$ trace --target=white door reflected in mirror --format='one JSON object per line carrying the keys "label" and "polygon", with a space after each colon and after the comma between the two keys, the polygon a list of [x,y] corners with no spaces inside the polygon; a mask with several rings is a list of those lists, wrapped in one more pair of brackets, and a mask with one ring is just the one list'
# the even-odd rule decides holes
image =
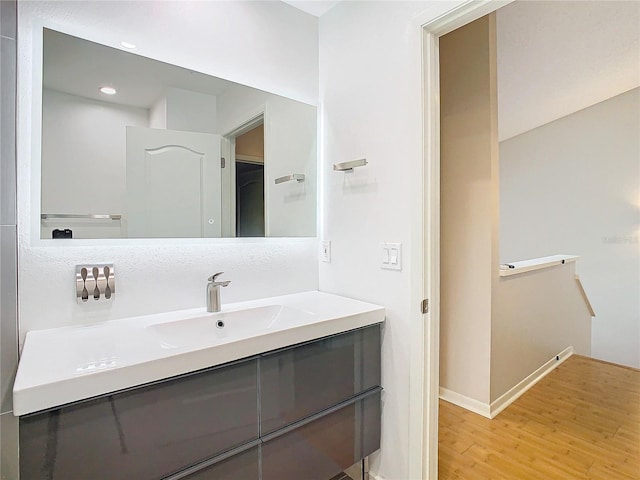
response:
{"label": "white door reflected in mirror", "polygon": [[138,238],[190,238],[199,237],[216,238],[221,236],[220,225],[221,210],[220,135],[134,127],[126,127],[126,193],[125,212],[127,236]]}

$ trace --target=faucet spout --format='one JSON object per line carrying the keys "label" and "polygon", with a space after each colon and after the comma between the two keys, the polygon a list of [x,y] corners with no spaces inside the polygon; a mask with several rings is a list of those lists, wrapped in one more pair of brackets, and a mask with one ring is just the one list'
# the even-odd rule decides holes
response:
{"label": "faucet spout", "polygon": [[220,287],[225,287],[229,285],[232,281],[217,281],[216,278],[225,272],[219,272],[209,277],[206,291],[207,307],[207,312],[220,312],[221,308]]}

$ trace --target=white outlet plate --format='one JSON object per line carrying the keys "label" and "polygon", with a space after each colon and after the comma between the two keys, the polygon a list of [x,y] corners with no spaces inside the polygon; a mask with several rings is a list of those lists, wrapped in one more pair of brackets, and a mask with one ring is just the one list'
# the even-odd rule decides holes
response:
{"label": "white outlet plate", "polygon": [[321,244],[320,258],[322,262],[329,263],[331,262],[331,241],[327,240],[323,240]]}
{"label": "white outlet plate", "polygon": [[392,270],[402,270],[402,243],[380,243],[380,268]]}

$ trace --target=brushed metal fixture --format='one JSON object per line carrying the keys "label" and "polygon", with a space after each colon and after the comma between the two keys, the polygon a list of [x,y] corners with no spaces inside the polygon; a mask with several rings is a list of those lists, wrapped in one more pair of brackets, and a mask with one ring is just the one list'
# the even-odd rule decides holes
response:
{"label": "brushed metal fixture", "polygon": [[421,311],[424,315],[425,314],[429,313],[429,299],[423,299],[421,303]]}
{"label": "brushed metal fixture", "polygon": [[305,180],[305,175],[303,174],[297,174],[293,173],[288,175],[280,177],[275,179],[275,184],[278,184],[286,182],[295,180],[299,183],[304,182]]}
{"label": "brushed metal fixture", "polygon": [[225,272],[218,272],[208,278],[207,291],[206,289],[207,307],[207,312],[220,312],[221,308],[220,287],[224,287],[228,286],[232,282],[228,281],[216,281],[216,278]]}
{"label": "brushed metal fixture", "polygon": [[359,160],[347,161],[349,162],[335,163],[333,166],[334,171],[341,171],[347,173],[352,173],[354,168],[364,166],[368,163],[366,159],[357,159]]}
{"label": "brushed metal fixture", "polygon": [[44,213],[40,215],[42,220],[53,219],[99,219],[120,220],[123,215],[117,214],[48,214]]}
{"label": "brushed metal fixture", "polygon": [[115,293],[115,270],[113,264],[98,264],[94,265],[76,265],[76,299],[79,304],[86,303],[91,300],[95,301],[102,300],[113,300]]}

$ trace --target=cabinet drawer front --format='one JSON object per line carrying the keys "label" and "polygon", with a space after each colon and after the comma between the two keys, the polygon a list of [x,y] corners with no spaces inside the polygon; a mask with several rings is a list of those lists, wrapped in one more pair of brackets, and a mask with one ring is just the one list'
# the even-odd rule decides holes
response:
{"label": "cabinet drawer front", "polygon": [[183,476],[178,475],[164,480],[260,480],[260,447],[256,446],[248,450],[241,452],[218,461],[213,460],[211,465],[196,472],[189,475]]}
{"label": "cabinet drawer front", "polygon": [[336,410],[321,417],[293,429],[288,429],[280,436],[278,431],[268,437],[262,447],[262,480],[302,479],[307,480],[328,480],[378,449],[380,445],[380,389],[371,393],[367,393]]}
{"label": "cabinet drawer front", "polygon": [[260,360],[261,410],[261,435],[264,435],[342,402],[380,384],[380,325],[375,325],[287,349],[263,355]]}
{"label": "cabinet drawer front", "polygon": [[221,367],[62,407],[56,410],[20,417],[20,458],[21,480],[156,480],[258,437],[257,392],[257,359]]}

